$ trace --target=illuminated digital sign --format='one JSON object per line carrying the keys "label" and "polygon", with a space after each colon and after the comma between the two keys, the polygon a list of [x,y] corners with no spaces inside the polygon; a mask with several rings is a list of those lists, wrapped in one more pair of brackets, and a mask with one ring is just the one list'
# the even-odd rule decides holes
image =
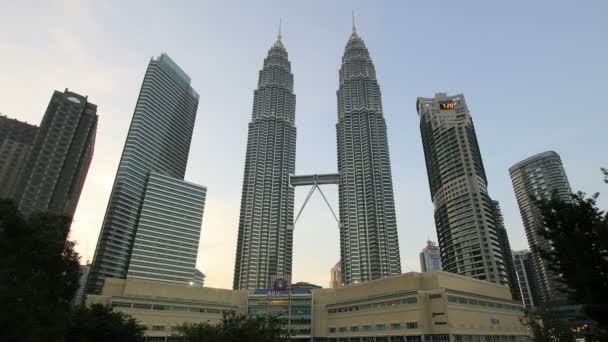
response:
{"label": "illuminated digital sign", "polygon": [[439,106],[441,110],[445,110],[454,109],[455,107],[455,103],[450,100],[446,101],[439,101]]}

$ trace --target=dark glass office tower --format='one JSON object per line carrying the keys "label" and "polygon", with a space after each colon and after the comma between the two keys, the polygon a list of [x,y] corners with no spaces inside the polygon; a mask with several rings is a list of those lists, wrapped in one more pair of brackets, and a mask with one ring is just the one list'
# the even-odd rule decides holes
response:
{"label": "dark glass office tower", "polygon": [[343,284],[367,281],[401,273],[400,257],[387,133],[386,123],[383,114],[380,89],[372,60],[363,40],[357,33],[355,25],[346,46],[339,75],[339,88],[337,92],[338,108],[337,138],[338,168],[340,174],[339,191],[341,262]]}
{"label": "dark glass office tower", "polygon": [[290,279],[292,270],[293,212],[294,200],[294,191],[289,182],[289,175],[295,172],[296,135],[295,118],[295,96],[293,92],[293,77],[287,51],[279,34],[278,39],[270,49],[259,74],[258,87],[254,94],[252,117],[249,127],[242,193],[233,285],[234,289],[257,288],[270,288],[271,279]]}
{"label": "dark glass office tower", "polygon": [[513,300],[518,301],[522,301],[522,297],[513,260],[512,252],[506,228],[504,224],[504,220],[500,206],[498,201],[492,200],[495,221],[496,231],[502,253],[504,263],[508,278],[509,285]]}
{"label": "dark glass office tower", "polygon": [[127,273],[149,177],[151,172],[180,180],[184,178],[198,104],[199,96],[190,85],[190,78],[165,54],[150,60],[142,85],[122,154],[97,245],[87,287],[87,293],[100,293],[105,277],[125,278]]}
{"label": "dark glass office tower", "polygon": [[567,302],[567,297],[561,290],[564,286],[556,279],[558,275],[551,271],[545,261],[541,256],[541,250],[551,248],[550,243],[536,232],[543,224],[543,218],[532,198],[540,198],[549,199],[554,192],[563,201],[570,201],[571,188],[559,155],[553,151],[548,151],[530,157],[516,164],[509,168],[514,190],[520,211],[538,280],[540,284],[540,293],[544,302],[563,303]]}
{"label": "dark glass office tower", "polygon": [[5,198],[14,199],[14,191],[19,180],[22,169],[25,164],[36,134],[38,129],[36,126],[0,115],[0,198]]}
{"label": "dark glass office tower", "polygon": [[16,190],[16,198],[19,204],[19,208],[23,214],[28,215],[37,211],[48,211],[73,217],[93,155],[98,118],[96,105],[88,102],[88,97],[66,90],[64,92],[54,91],[33,143]]}
{"label": "dark glass office tower", "polygon": [[502,247],[498,233],[494,204],[487,191],[487,180],[472,119],[463,95],[448,96],[439,92],[434,98],[417,98],[417,110],[420,117],[420,126],[431,196],[435,209],[435,220],[444,271],[505,285],[509,283]]}

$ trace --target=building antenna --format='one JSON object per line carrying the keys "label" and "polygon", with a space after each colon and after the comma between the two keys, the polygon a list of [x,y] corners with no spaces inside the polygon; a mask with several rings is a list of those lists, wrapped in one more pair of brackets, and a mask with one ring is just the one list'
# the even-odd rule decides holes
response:
{"label": "building antenna", "polygon": [[355,34],[356,32],[355,17],[354,12],[354,8],[352,11],[352,33]]}
{"label": "building antenna", "polygon": [[281,41],[282,39],[282,18],[280,18],[279,26],[278,35],[278,40]]}

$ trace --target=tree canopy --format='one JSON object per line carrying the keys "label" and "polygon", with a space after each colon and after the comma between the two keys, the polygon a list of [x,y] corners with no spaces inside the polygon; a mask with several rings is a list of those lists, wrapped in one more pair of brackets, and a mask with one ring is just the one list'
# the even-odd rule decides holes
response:
{"label": "tree canopy", "polygon": [[281,320],[273,316],[263,316],[251,317],[233,312],[224,313],[220,323],[216,325],[212,325],[207,322],[197,323],[186,323],[177,328],[180,334],[185,337],[186,342],[235,342],[239,341],[262,342],[288,341],[281,327]]}
{"label": "tree canopy", "polygon": [[539,229],[539,234],[549,241],[552,248],[545,250],[541,250],[542,257],[546,259],[550,268],[561,276],[557,278],[568,287],[570,296],[574,302],[584,304],[585,311],[590,318],[594,320],[604,329],[608,328],[608,217],[605,212],[598,209],[596,203],[599,193],[589,197],[582,193],[571,194],[571,201],[562,201],[556,195],[547,200],[539,200],[538,204],[544,220],[544,226]]}
{"label": "tree canopy", "polygon": [[114,312],[111,307],[95,304],[89,307],[82,306],[75,309],[70,322],[70,328],[66,336],[65,342],[104,342],[108,341],[117,342],[133,342],[138,341],[143,337],[144,327],[138,324],[135,319],[121,312]]}
{"label": "tree canopy", "polygon": [[111,341],[118,342],[127,341],[138,342],[142,335],[143,327],[137,326],[135,320],[124,314],[112,312],[111,308],[100,306],[74,308],[71,302],[79,285],[79,256],[74,250],[74,243],[66,239],[71,219],[69,217],[47,213],[38,213],[26,218],[22,216],[11,201],[0,199],[0,306],[3,311],[0,315],[0,332],[2,341],[38,342],[43,341],[52,342],[56,341],[81,342]]}

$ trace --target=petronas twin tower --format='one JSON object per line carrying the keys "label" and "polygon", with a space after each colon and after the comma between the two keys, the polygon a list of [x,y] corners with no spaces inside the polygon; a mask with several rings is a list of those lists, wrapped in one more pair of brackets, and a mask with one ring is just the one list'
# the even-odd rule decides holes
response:
{"label": "petronas twin tower", "polygon": [[[369,52],[353,26],[353,31],[346,46],[339,77],[337,134],[340,235],[340,245],[343,280],[346,284],[361,282],[401,273],[398,240],[386,126],[382,111],[381,94]],[[252,117],[249,127],[239,224],[234,282],[234,289],[271,288],[275,279],[291,279],[292,266],[294,189],[290,181],[295,172],[296,132],[295,121],[295,96],[293,92],[293,76],[287,53],[279,33],[278,39],[270,49],[259,75],[258,87],[254,94]]]}

